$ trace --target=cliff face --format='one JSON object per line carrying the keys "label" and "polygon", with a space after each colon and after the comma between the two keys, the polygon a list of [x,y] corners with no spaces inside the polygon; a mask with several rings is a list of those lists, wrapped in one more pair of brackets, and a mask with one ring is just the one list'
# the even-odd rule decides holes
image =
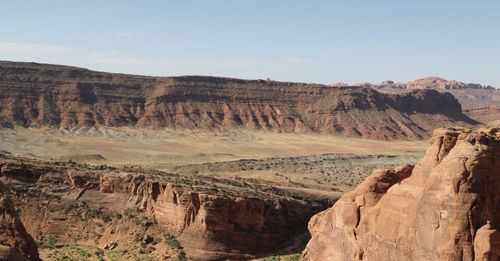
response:
{"label": "cliff face", "polygon": [[23,224],[19,218],[13,204],[12,200],[5,195],[6,188],[4,186],[0,181],[0,260],[26,260],[39,261],[38,249],[36,244],[32,237],[27,233]]}
{"label": "cliff face", "polygon": [[95,72],[71,67],[22,63],[0,62],[0,124],[7,126],[42,126],[46,125],[60,127],[91,126],[132,126],[144,128],[162,128],[166,127],[217,130],[240,128],[271,130],[283,132],[313,132],[383,139],[418,139],[426,136],[436,127],[475,123],[462,113],[460,104],[450,95],[430,90],[416,90],[409,93],[396,95],[382,94],[368,88],[356,87],[345,87],[339,88],[315,84],[309,84],[194,76],[178,77],[149,77]]}
{"label": "cliff face", "polygon": [[283,198],[279,199],[244,198],[215,195],[205,192],[198,192],[179,185],[154,181],[146,177],[120,174],[110,174],[100,177],[100,191],[106,193],[129,194],[141,209],[154,215],[158,222],[165,225],[169,232],[177,237],[190,257],[199,260],[233,258],[250,258],[254,255],[266,253],[275,249],[277,245],[303,232],[302,228],[306,226],[308,218],[321,209],[321,206],[313,206],[297,200]]}
{"label": "cliff face", "polygon": [[489,129],[475,132],[439,130],[435,131],[429,148],[424,158],[414,167],[406,166],[390,171],[377,170],[353,191],[345,195],[331,208],[314,216],[308,224],[312,237],[302,256],[302,260],[500,260],[500,191],[496,188],[500,187],[500,129]]}

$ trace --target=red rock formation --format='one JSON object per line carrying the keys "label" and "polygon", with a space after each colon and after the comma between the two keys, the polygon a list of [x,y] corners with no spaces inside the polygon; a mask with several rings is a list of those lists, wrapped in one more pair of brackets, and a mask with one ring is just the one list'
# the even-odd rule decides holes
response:
{"label": "red rock formation", "polygon": [[86,126],[132,126],[144,128],[176,128],[205,129],[218,131],[239,128],[259,129],[283,132],[313,132],[382,139],[419,139],[430,135],[430,131],[436,127],[475,124],[462,113],[460,105],[452,96],[433,91],[417,90],[411,93],[396,95],[383,94],[367,88],[349,87],[338,88],[324,85],[267,81],[194,76],[178,77],[149,77],[95,72],[71,67],[22,63],[0,62],[0,116],[0,125],[11,126],[42,126],[46,125],[66,128]]}
{"label": "red rock formation", "polygon": [[100,191],[107,193],[120,193],[130,195],[132,201],[139,203],[141,209],[151,213],[155,216],[159,223],[164,225],[167,230],[178,238],[189,257],[199,260],[216,260],[229,258],[246,259],[267,253],[273,250],[282,242],[297,235],[305,224],[306,220],[316,212],[320,206],[311,206],[301,201],[283,198],[279,199],[242,198],[232,195],[215,195],[209,192],[197,192],[182,186],[169,183],[156,182],[142,175],[120,174],[108,174],[100,177]]}
{"label": "red rock formation", "polygon": [[500,129],[490,129],[479,131],[461,131],[439,130],[435,131],[429,148],[424,158],[413,168],[407,166],[391,171],[376,171],[353,191],[345,195],[331,208],[314,216],[309,223],[312,238],[303,253],[302,260],[499,260],[500,240],[499,236],[500,222],[500,136]]}
{"label": "red rock formation", "polygon": [[[3,175],[2,180],[19,188],[28,187],[41,195],[57,195],[61,200],[58,204],[69,206],[82,204],[94,208],[122,214],[128,208],[139,209],[149,216],[153,216],[161,228],[178,239],[188,257],[200,260],[250,259],[267,254],[292,238],[305,233],[310,217],[322,210],[339,198],[337,193],[317,196],[306,193],[298,193],[304,200],[286,197],[286,190],[259,183],[251,183],[192,175],[187,181],[184,177],[157,171],[134,168],[112,171],[106,170],[102,171],[92,170],[82,166],[43,164],[24,159],[22,164],[13,159],[5,158],[0,161]],[[52,221],[41,225],[46,227],[38,231],[57,236],[66,233],[67,219],[60,213],[49,211],[43,217]]]}
{"label": "red rock formation", "polygon": [[6,189],[2,183],[0,183],[0,260],[33,260],[35,261],[40,260],[38,253],[38,249],[36,244],[32,237],[26,231],[21,221],[18,216],[13,203],[4,193]]}
{"label": "red rock formation", "polygon": [[411,82],[403,83],[396,82],[390,81],[385,81],[379,84],[361,83],[356,84],[353,86],[358,86],[369,87],[377,89],[402,89],[406,90],[425,89],[443,90],[466,89],[494,89],[490,86],[483,86],[479,84],[471,83],[466,83],[460,82],[453,80],[449,81],[438,77],[428,77],[420,79]]}
{"label": "red rock formation", "polygon": [[463,108],[467,109],[480,108],[500,104],[500,90],[492,87],[473,83],[464,83],[453,80],[449,81],[438,77],[428,77],[405,83],[389,81],[385,81],[379,84],[364,83],[360,83],[353,85],[356,86],[371,88],[384,93],[399,93],[414,90],[420,90],[424,89],[437,90],[441,92],[449,92],[454,95],[457,100],[461,103]]}

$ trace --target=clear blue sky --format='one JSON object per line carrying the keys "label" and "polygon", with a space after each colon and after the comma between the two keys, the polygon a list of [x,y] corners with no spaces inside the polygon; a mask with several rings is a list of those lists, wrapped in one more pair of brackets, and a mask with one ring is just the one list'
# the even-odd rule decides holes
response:
{"label": "clear blue sky", "polygon": [[379,82],[385,80],[408,81],[427,76],[438,76],[448,79],[500,86],[500,1],[421,1],[282,1],[236,0],[216,1],[63,1],[0,1],[0,60],[32,61],[80,66],[96,70],[151,75],[212,75],[254,79],[269,77],[274,80],[332,83]]}

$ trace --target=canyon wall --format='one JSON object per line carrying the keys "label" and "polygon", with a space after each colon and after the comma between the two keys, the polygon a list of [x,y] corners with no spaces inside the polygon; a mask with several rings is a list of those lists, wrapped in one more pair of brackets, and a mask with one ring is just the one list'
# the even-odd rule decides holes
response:
{"label": "canyon wall", "polygon": [[250,258],[255,255],[267,253],[276,248],[279,244],[303,233],[309,218],[315,213],[321,210],[322,206],[314,205],[293,199],[281,198],[272,198],[264,199],[256,197],[241,198],[229,195],[221,196],[206,192],[197,192],[177,184],[157,182],[143,176],[119,175],[109,174],[100,178],[100,191],[106,193],[123,193],[132,196],[142,210],[153,214],[160,223],[165,225],[169,232],[177,237],[190,257],[200,260],[209,259],[240,258]]}

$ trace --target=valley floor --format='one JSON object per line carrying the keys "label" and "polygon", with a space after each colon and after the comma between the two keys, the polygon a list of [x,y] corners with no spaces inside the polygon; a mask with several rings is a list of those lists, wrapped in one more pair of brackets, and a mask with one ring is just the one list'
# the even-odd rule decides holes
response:
{"label": "valley floor", "polygon": [[428,141],[385,141],[366,139],[347,138],[339,136],[251,131],[244,130],[220,133],[183,130],[168,130],[160,131],[125,128],[80,128],[68,130],[64,129],[30,128],[1,128],[0,133],[0,151],[20,156],[102,165],[143,167],[184,174],[196,174],[214,176],[235,176],[255,179],[287,185],[301,184],[311,188],[347,190],[358,183],[375,168],[389,168],[400,164],[416,162],[423,154]]}

